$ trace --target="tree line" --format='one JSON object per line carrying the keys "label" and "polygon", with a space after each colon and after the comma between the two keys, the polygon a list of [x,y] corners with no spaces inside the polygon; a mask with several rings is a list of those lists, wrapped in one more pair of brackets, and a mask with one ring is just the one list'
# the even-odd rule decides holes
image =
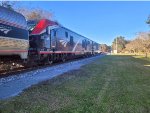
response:
{"label": "tree line", "polygon": [[[141,32],[137,33],[134,39],[132,40],[128,40],[123,36],[119,36],[114,39],[112,43],[111,47],[110,47],[105,44],[101,44],[100,49],[101,47],[101,51],[110,52],[110,51],[114,53],[116,52],[119,53],[128,53],[141,54],[145,54],[147,58],[147,54],[150,54],[150,31],[146,31],[148,32]],[[147,19],[146,24],[150,25],[150,15]]]}
{"label": "tree line", "polygon": [[141,32],[137,34],[135,38],[136,39],[130,40],[126,40],[125,37],[121,36],[115,38],[112,44],[112,51],[117,50],[117,53],[150,53],[150,32]]}
{"label": "tree line", "polygon": [[[149,31],[147,32],[139,32],[135,37],[133,40],[126,40],[125,37],[122,36],[116,37],[112,43],[112,51],[115,52],[113,51],[117,50],[117,53],[133,53],[146,54],[146,57],[149,52],[150,54],[150,33]],[[150,16],[149,16],[146,22],[149,26],[150,24]]]}

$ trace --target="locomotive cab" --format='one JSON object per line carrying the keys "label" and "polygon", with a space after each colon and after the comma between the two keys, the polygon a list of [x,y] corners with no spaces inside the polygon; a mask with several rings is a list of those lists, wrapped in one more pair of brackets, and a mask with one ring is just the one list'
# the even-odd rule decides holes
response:
{"label": "locomotive cab", "polygon": [[40,30],[38,29],[40,28],[36,28],[34,27],[38,27],[38,26],[40,22],[36,21],[37,20],[33,21],[33,20],[31,21],[26,22],[28,23],[28,29],[30,34],[29,39],[29,50],[32,51],[33,51],[33,50],[38,52],[39,51],[50,51],[51,47],[51,33],[52,35],[51,29],[47,26],[46,25],[46,29],[45,29],[39,33],[33,33],[38,31],[36,29]]}
{"label": "locomotive cab", "polygon": [[55,28],[53,27],[54,23],[47,23],[50,21],[48,21],[44,19],[39,21],[35,20],[30,20],[27,22],[28,26],[29,34],[30,32],[29,41],[29,50],[36,50],[37,52],[44,51],[49,51],[55,48],[56,47],[56,43],[50,43],[54,41],[51,41],[55,39],[53,39],[53,35],[56,35],[56,32],[53,32],[56,30],[54,30]]}
{"label": "locomotive cab", "polygon": [[[39,21],[35,20],[30,20],[27,22],[28,26],[29,34],[30,32],[29,39],[29,55],[30,59],[33,59],[37,61],[41,61],[39,62],[46,60],[44,59],[49,60],[46,58],[50,58],[50,53],[51,55],[54,51],[56,47],[56,43],[51,43],[55,40],[54,37],[51,35],[54,35],[54,32],[53,32],[55,28],[53,27],[56,23],[53,22],[45,19]],[[56,33],[55,34],[56,36]]]}

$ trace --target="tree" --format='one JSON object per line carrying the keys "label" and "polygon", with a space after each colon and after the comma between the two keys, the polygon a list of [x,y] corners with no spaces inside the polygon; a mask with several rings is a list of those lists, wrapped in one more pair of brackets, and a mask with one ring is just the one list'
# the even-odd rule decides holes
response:
{"label": "tree", "polygon": [[146,58],[147,57],[147,53],[150,52],[150,33],[148,32],[141,32],[137,34],[136,38],[126,45],[126,50],[130,51],[128,52],[136,53],[140,53],[141,52],[146,54]]}
{"label": "tree", "polygon": [[149,26],[150,24],[150,15],[149,15],[146,22]]}
{"label": "tree", "polygon": [[143,47],[141,41],[142,40],[138,38],[133,40],[129,43],[127,44],[126,45],[126,50],[127,50],[132,53],[137,53],[141,51],[143,51]]}
{"label": "tree", "polygon": [[140,32],[138,38],[141,39],[141,43],[143,47],[143,52],[145,53],[145,57],[147,57],[147,54],[150,50],[150,33],[148,32]]}
{"label": "tree", "polygon": [[100,44],[100,48],[101,52],[110,52],[111,51],[110,48],[111,50],[110,46],[105,45],[107,44]]}
{"label": "tree", "polygon": [[2,6],[12,10],[14,10],[14,8],[15,2],[13,1],[0,1],[0,6]]}
{"label": "tree", "polygon": [[27,20],[33,20],[37,19],[35,20],[46,19],[51,19],[52,17],[52,13],[51,13],[48,11],[44,10],[40,8],[29,9],[25,8],[18,8],[17,11],[18,12],[22,14],[26,17]]}
{"label": "tree", "polygon": [[126,38],[122,36],[118,36],[120,37],[116,37],[112,43],[112,50],[117,50],[117,52],[121,52],[125,47],[125,45],[126,45],[128,41],[124,39]]}

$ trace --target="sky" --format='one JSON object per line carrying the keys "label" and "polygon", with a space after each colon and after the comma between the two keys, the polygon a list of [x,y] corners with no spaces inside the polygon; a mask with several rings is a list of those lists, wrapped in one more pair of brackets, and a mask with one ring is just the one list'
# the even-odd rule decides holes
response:
{"label": "sky", "polygon": [[118,2],[110,1],[94,1],[96,2],[90,1],[64,1],[66,2],[58,1],[31,1],[33,2],[27,1],[23,1],[19,3],[19,7],[39,8],[50,11],[53,15],[53,19],[57,20],[62,25],[67,28],[95,41],[101,44],[103,43],[104,44],[111,45],[114,39],[118,36],[124,36],[126,40],[131,40],[135,38],[136,34],[139,32],[146,32],[150,30],[150,26],[147,25],[146,22],[147,19],[150,14],[150,1],[145,2],[141,1],[136,2],[136,1],[130,2],[132,1],[121,2],[123,1],[116,1]]}

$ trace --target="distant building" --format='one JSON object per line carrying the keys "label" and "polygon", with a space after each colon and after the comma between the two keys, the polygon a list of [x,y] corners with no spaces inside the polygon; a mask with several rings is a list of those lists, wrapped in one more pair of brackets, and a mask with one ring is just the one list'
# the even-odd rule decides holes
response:
{"label": "distant building", "polygon": [[117,54],[117,50],[113,50],[113,53],[116,54]]}

